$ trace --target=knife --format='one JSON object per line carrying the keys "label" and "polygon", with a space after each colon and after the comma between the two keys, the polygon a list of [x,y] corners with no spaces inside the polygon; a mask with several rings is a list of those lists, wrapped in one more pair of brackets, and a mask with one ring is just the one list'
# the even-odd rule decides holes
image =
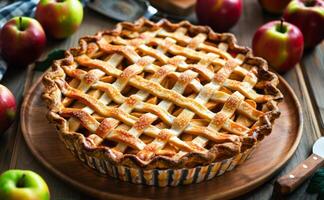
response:
{"label": "knife", "polygon": [[150,5],[149,1],[141,0],[111,0],[107,1],[97,0],[90,0],[88,1],[87,2],[87,6],[92,9],[104,15],[119,21],[134,21],[141,17],[142,16],[149,19],[155,15],[158,11],[154,7]]}
{"label": "knife", "polygon": [[119,21],[134,21],[140,18],[140,17],[144,17],[153,21],[159,21],[160,19],[167,18],[171,21],[178,21],[183,20],[186,16],[179,15],[168,13],[164,11],[158,10],[150,4],[151,3],[147,0],[104,0],[106,1],[100,0],[83,0],[88,3],[86,5],[91,9],[106,16]]}
{"label": "knife", "polygon": [[278,191],[282,194],[286,194],[291,192],[295,190],[302,183],[309,177],[320,167],[324,164],[324,137],[320,137],[314,144],[312,150],[312,154],[305,160],[287,174],[283,176],[278,179],[275,186],[277,191]]}

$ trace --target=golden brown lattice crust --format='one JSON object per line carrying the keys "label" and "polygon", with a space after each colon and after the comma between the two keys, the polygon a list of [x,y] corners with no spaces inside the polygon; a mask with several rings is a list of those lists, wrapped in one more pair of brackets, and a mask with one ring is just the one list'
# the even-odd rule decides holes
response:
{"label": "golden brown lattice crust", "polygon": [[118,165],[148,169],[163,169],[201,166],[232,157],[252,147],[271,132],[273,122],[280,114],[277,104],[283,97],[277,88],[278,78],[274,73],[268,71],[267,64],[264,60],[253,56],[248,48],[238,46],[233,35],[228,33],[219,34],[204,26],[195,26],[186,21],[174,24],[166,20],[155,23],[143,18],[134,23],[122,22],[113,30],[100,32],[93,36],[87,36],[80,39],[79,47],[68,50],[65,58],[54,62],[50,71],[45,74],[43,81],[45,88],[43,97],[49,108],[49,119],[57,125],[62,141],[71,144],[79,151]]}

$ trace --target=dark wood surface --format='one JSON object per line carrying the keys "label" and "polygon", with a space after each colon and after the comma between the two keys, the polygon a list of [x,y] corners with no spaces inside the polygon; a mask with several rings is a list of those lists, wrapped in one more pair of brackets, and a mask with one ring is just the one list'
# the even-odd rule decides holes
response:
{"label": "dark wood surface", "polygon": [[[173,199],[204,198],[221,199],[238,196],[247,192],[255,188],[268,180],[270,176],[280,168],[294,153],[299,143],[302,133],[302,120],[301,107],[297,99],[292,90],[282,78],[279,88],[285,96],[284,101],[279,104],[281,115],[276,121],[271,135],[261,142],[249,159],[236,169],[221,176],[204,183],[178,187],[164,188],[145,187],[122,182],[112,178],[101,176],[88,167],[84,165],[67,150],[64,145],[59,139],[54,125],[47,122],[45,114],[48,110],[41,98],[43,87],[40,83],[41,79],[39,79],[26,95],[21,110],[21,129],[26,142],[35,157],[47,168],[66,182],[71,184],[81,190],[103,199],[132,199],[151,198],[155,196],[161,199],[169,198]],[[227,181],[230,184],[222,184]],[[181,193],[181,198],[177,195]]]}
{"label": "dark wood surface", "polygon": [[[296,94],[301,104],[303,111],[304,124],[302,140],[296,152],[287,164],[267,182],[261,186],[238,199],[271,199],[274,182],[278,176],[285,174],[310,155],[312,145],[319,136],[321,131],[323,131],[323,127],[318,124],[320,109],[315,103],[314,94],[324,93],[323,87],[318,87],[318,90],[313,91],[309,89],[314,83],[311,83],[312,77],[318,76],[319,71],[315,70],[323,67],[323,56],[324,47],[323,43],[311,52],[310,52],[297,67],[283,76],[292,87]],[[0,137],[0,173],[10,168],[30,169],[37,172],[45,179],[49,186],[52,199],[76,200],[95,199],[85,195],[80,191],[65,183],[54,175],[39,163],[32,155],[25,142],[22,136],[19,125],[20,118],[18,116],[13,125],[4,133]],[[259,6],[256,0],[246,0],[244,4],[244,12],[238,24],[231,30],[237,37],[240,44],[250,46],[253,34],[260,25],[273,19],[263,15]],[[49,41],[47,53],[56,48],[65,49],[76,45],[79,37],[88,34],[93,34],[98,31],[112,27],[116,22],[86,9],[84,21],[82,25],[78,31],[66,40],[58,41]],[[18,69],[11,67],[1,82],[14,92],[18,102],[21,102],[24,88],[24,84],[27,76],[27,69]],[[306,182],[293,193],[285,198],[288,199],[316,199],[316,195],[310,195],[305,192],[308,182]],[[308,67],[314,69],[309,71]]]}
{"label": "dark wood surface", "polygon": [[324,81],[324,49],[322,44],[321,47],[313,50],[309,52],[305,55],[303,60],[301,63],[303,67],[303,70],[306,76],[305,77],[307,83],[310,89],[310,95],[312,96],[314,104],[318,107],[317,112],[317,116],[321,127],[324,127],[324,92],[320,92],[318,91],[323,91]]}

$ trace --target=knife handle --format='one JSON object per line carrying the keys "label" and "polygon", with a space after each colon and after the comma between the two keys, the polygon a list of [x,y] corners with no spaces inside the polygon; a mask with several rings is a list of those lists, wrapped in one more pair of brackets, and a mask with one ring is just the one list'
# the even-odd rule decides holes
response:
{"label": "knife handle", "polygon": [[302,183],[309,177],[324,163],[324,159],[319,156],[315,154],[313,154],[310,156],[291,171],[287,174],[283,176],[278,179],[275,185],[277,191],[278,191],[282,194],[286,194],[291,192],[293,191]]}

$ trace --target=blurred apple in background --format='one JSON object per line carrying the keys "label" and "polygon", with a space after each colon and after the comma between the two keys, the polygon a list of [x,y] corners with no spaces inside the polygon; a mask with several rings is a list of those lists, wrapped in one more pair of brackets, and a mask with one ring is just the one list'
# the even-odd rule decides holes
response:
{"label": "blurred apple in background", "polygon": [[242,0],[197,0],[196,7],[196,13],[200,24],[207,25],[214,29],[215,31],[222,32],[228,31],[230,28],[236,24],[240,17],[242,12],[242,7],[243,5]]}
{"label": "blurred apple in background", "polygon": [[291,0],[258,0],[262,8],[267,12],[271,14],[279,15],[283,13],[284,10]]}
{"label": "blurred apple in background", "polygon": [[77,30],[81,23],[83,18],[83,9],[82,5],[79,0],[40,0],[37,6],[35,16],[37,20],[41,23],[44,28],[46,32],[54,38],[58,39],[62,39],[67,37],[73,34]]}
{"label": "blurred apple in background", "polygon": [[305,48],[311,48],[319,44],[323,40],[324,36],[324,0],[293,0],[287,7],[284,13],[284,19],[289,22],[295,25],[300,29],[303,34],[304,38]]}
{"label": "blurred apple in background", "polygon": [[262,57],[267,60],[270,66],[274,68],[278,72],[283,73],[294,67],[296,63],[300,61],[303,53],[304,42],[302,33],[297,27],[287,22],[276,20],[278,21],[272,21],[260,27],[256,32],[253,38],[252,45],[254,55]]}
{"label": "blurred apple in background", "polygon": [[46,42],[46,38],[45,33],[42,27],[37,20],[27,17],[15,17],[10,20],[2,27],[0,37],[1,50],[1,54],[5,61],[13,65],[24,66],[34,61],[40,56],[44,49]]}
{"label": "blurred apple in background", "polygon": [[39,175],[34,172],[27,170],[9,170],[0,175],[0,199],[3,200],[49,200],[50,196],[48,187],[45,181]]}
{"label": "blurred apple in background", "polygon": [[10,126],[14,119],[16,114],[16,101],[14,96],[9,89],[4,86],[0,84],[0,134],[2,133]]}

